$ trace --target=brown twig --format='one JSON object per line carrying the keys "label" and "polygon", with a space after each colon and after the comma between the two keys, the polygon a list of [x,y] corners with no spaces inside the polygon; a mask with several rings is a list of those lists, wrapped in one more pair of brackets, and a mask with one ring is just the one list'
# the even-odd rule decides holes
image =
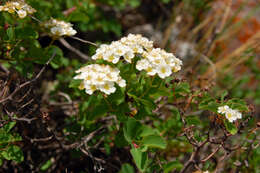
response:
{"label": "brown twig", "polygon": [[55,56],[56,55],[56,51],[54,49],[53,55],[51,57],[45,64],[37,75],[33,79],[23,83],[20,85],[8,96],[7,97],[0,100],[0,103],[2,103],[8,100],[11,100],[14,95],[23,88],[29,85],[34,83],[35,82],[39,79],[41,75],[44,71],[51,61]]}
{"label": "brown twig", "polygon": [[19,117],[14,117],[14,113],[12,112],[13,113],[8,112],[5,108],[5,111],[7,114],[10,120],[15,121],[24,121],[28,123],[28,124],[32,124],[30,123],[38,118],[31,118],[31,119],[23,117],[17,118]]}
{"label": "brown twig", "polygon": [[70,45],[64,38],[60,38],[59,41],[62,45],[79,56],[80,57],[85,60],[90,60],[90,57],[86,55],[79,50]]}
{"label": "brown twig", "polygon": [[98,45],[92,42],[85,40],[82,39],[77,37],[69,37],[71,38],[82,42],[88,44],[92,45],[96,47],[98,47]]}
{"label": "brown twig", "polygon": [[205,158],[200,161],[201,162],[205,163],[203,162],[205,162],[215,155],[216,152],[218,152],[222,145],[219,145],[212,153]]}

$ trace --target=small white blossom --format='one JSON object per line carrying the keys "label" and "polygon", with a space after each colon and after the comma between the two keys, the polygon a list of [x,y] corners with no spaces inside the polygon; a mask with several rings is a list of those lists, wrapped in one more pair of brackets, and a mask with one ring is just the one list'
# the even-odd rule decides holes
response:
{"label": "small white blossom", "polygon": [[237,119],[241,119],[242,118],[242,114],[237,110],[232,110],[234,109],[228,108],[230,107],[226,105],[224,106],[218,107],[218,113],[223,114],[224,114],[227,119],[231,122],[233,122],[237,120]]}
{"label": "small white blossom", "polygon": [[138,61],[137,60],[136,69],[140,71],[148,68],[149,67],[149,63],[147,59],[142,59]]}
{"label": "small white blossom", "polygon": [[25,10],[18,10],[17,13],[20,18],[22,18],[26,17],[27,13]]}
{"label": "small white blossom", "polygon": [[17,13],[19,17],[20,18],[24,18],[28,15],[26,14],[32,14],[37,11],[36,10],[24,2],[25,1],[20,0],[16,0],[18,1],[13,1],[5,2],[7,3],[3,6],[0,6],[0,11],[6,11],[10,13],[12,13],[17,12]]}
{"label": "small white blossom", "polygon": [[79,79],[83,80],[80,86],[79,85],[79,89],[85,89],[85,92],[90,95],[97,90],[99,90],[104,93],[108,95],[115,92],[116,90],[115,83],[120,87],[125,87],[126,85],[126,81],[119,76],[120,71],[118,69],[114,68],[113,68],[108,65],[91,64],[83,67],[76,71],[76,73],[80,73],[73,78],[75,79]]}
{"label": "small white blossom", "polygon": [[52,19],[44,23],[44,27],[50,30],[50,35],[58,37],[63,36],[72,36],[76,34],[78,32],[71,27],[74,26],[70,23],[67,23],[63,21],[55,19]]}
{"label": "small white blossom", "polygon": [[218,113],[223,114],[224,114],[230,109],[229,106],[225,105],[225,106],[218,107]]}
{"label": "small white blossom", "polygon": [[131,63],[133,58],[135,57],[135,55],[132,49],[128,49],[124,55],[123,56],[125,60],[129,63]]}
{"label": "small white blossom", "polygon": [[104,84],[99,86],[100,91],[101,91],[108,95],[115,92],[116,90],[116,88],[114,86],[114,82],[106,82],[108,83],[104,83]]}
{"label": "small white blossom", "polygon": [[126,85],[126,81],[120,77],[119,77],[117,81],[118,85],[121,87],[125,87]]}
{"label": "small white blossom", "polygon": [[172,72],[171,73],[171,69],[170,66],[166,65],[167,64],[163,64],[159,66],[158,67],[157,72],[159,77],[164,79],[165,77],[170,76]]}

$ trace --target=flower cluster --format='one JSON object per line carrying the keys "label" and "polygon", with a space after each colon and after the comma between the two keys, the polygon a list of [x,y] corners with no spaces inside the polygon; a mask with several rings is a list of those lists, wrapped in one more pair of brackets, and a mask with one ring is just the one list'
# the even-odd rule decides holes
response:
{"label": "flower cluster", "polygon": [[49,29],[50,29],[51,35],[54,36],[58,37],[66,35],[67,36],[72,36],[76,34],[78,32],[71,27],[74,26],[70,23],[66,23],[66,22],[55,19],[52,19],[44,23],[44,26]]}
{"label": "flower cluster", "polygon": [[234,120],[240,119],[242,118],[242,114],[237,110],[232,110],[234,109],[228,108],[230,107],[226,105],[224,106],[218,107],[218,113],[223,114],[224,114],[227,119],[231,122],[236,121]]}
{"label": "flower cluster", "polygon": [[157,48],[153,48],[153,42],[144,37],[140,35],[129,34],[127,37],[124,37],[117,41],[112,42],[111,45],[103,44],[97,49],[96,54],[91,57],[95,60],[102,59],[115,64],[120,60],[120,57],[123,57],[126,62],[131,63],[136,54],[140,55],[144,58],[137,62],[136,68],[140,71],[143,70],[147,71],[147,75],[153,75],[158,74],[160,78],[164,78],[171,75],[173,70],[174,73],[181,69],[182,61],[176,58],[172,53],[168,53],[161,49]]}
{"label": "flower cluster", "polygon": [[175,72],[179,71],[181,69],[182,61],[174,56],[172,53],[168,53],[164,50],[159,48],[155,48],[148,52],[143,52],[142,56],[143,54],[144,59],[137,61],[136,67],[139,71],[143,70],[147,71],[147,74],[152,76],[156,74],[161,78],[164,78],[170,76],[172,73],[172,71]]}
{"label": "flower cluster", "polygon": [[135,54],[140,54],[144,52],[146,50],[151,50],[153,46],[153,42],[148,40],[148,39],[141,36],[142,35],[136,35],[130,34],[126,37],[124,37],[117,41],[113,41],[110,45],[104,44],[103,44],[96,50],[96,54],[92,56],[92,59],[96,60],[97,59],[103,59],[109,62],[111,62],[115,64],[119,61],[120,57],[123,57],[127,62],[131,63],[133,58],[135,57]]}
{"label": "flower cluster", "polygon": [[115,92],[116,91],[115,84],[116,83],[121,87],[125,87],[126,85],[126,81],[119,76],[120,71],[118,70],[119,69],[113,68],[108,65],[91,64],[83,67],[76,71],[76,73],[80,73],[73,78],[76,79],[81,79],[83,80],[80,86],[79,85],[79,89],[85,89],[86,93],[91,95],[94,91],[99,90],[103,92],[108,95]]}
{"label": "flower cluster", "polygon": [[0,11],[6,11],[10,13],[18,12],[17,13],[20,18],[23,18],[27,16],[27,14],[32,14],[37,11],[36,10],[27,4],[23,1],[22,0],[19,0],[15,1],[11,1],[7,2],[4,6],[0,6]]}

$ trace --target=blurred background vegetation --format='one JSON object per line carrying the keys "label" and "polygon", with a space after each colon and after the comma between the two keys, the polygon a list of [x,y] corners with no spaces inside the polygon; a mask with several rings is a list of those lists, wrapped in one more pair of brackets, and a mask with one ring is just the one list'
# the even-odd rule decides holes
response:
{"label": "blurred background vegetation", "polygon": [[[208,91],[210,95],[221,96],[226,99],[233,98],[245,99],[251,110],[253,116],[248,125],[248,133],[232,137],[231,143],[235,144],[241,141],[246,141],[241,148],[230,153],[224,163],[218,164],[217,159],[221,157],[222,152],[211,161],[206,162],[203,166],[203,170],[209,169],[213,171],[216,167],[222,167],[222,172],[260,172],[260,148],[259,144],[260,108],[260,2],[256,0],[54,0],[27,0],[26,2],[38,11],[33,18],[20,19],[8,13],[0,12],[0,76],[1,100],[18,85],[34,76],[40,71],[42,67],[56,50],[56,56],[33,88],[27,88],[11,100],[7,102],[1,102],[1,109],[10,112],[15,109],[18,117],[13,118],[9,123],[3,123],[11,118],[1,113],[1,126],[0,130],[2,141],[0,148],[0,155],[1,172],[93,172],[98,167],[102,167],[108,172],[132,173],[137,171],[121,131],[117,131],[120,125],[113,122],[113,117],[100,117],[96,120],[86,118],[86,109],[88,102],[82,103],[80,98],[81,92],[73,88],[71,82],[75,70],[88,61],[89,57],[95,53],[95,47],[69,37],[55,40],[52,46],[47,46],[53,41],[41,27],[41,22],[53,17],[73,23],[79,38],[97,43],[108,43],[130,33],[140,34],[154,41],[155,45],[173,53],[183,61],[184,65],[181,72],[176,76],[176,80],[185,82],[180,88],[181,92],[191,91],[199,89]],[[159,161],[154,161],[162,164],[164,172],[177,172],[181,170],[184,164],[188,159],[187,154],[192,153],[192,147],[185,138],[178,138],[182,131],[182,125],[178,120],[178,114],[176,110],[172,110],[174,114],[170,118],[166,117],[163,121],[153,125],[159,129],[163,129],[168,143],[167,148],[156,152],[160,157]],[[90,152],[88,158],[80,151],[70,146],[66,147],[59,146],[61,141],[68,144],[77,141],[84,136],[97,130],[99,134],[88,142]],[[194,133],[198,134],[209,127],[205,111],[191,112],[190,123],[199,127]],[[104,129],[98,130],[107,120],[109,125]],[[24,121],[18,118],[24,117],[38,120]],[[14,154],[6,154],[5,146],[12,146],[7,149]],[[23,96],[27,96],[24,101],[18,102]],[[0,1],[1,6],[8,1]],[[52,135],[57,138],[45,138]]]}

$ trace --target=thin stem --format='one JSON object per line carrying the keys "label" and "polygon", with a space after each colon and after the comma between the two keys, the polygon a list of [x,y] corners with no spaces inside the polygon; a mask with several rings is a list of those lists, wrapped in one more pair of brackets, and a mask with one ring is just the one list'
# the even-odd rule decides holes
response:
{"label": "thin stem", "polygon": [[155,77],[155,75],[151,77],[153,78],[150,80],[150,87],[145,91],[143,93],[140,97],[141,99],[146,93],[147,95],[147,93],[150,89],[152,86],[153,81]]}
{"label": "thin stem", "polygon": [[69,37],[71,38],[82,42],[85,43],[92,45],[96,47],[98,47],[98,45],[92,42],[85,40],[82,39],[77,37]]}
{"label": "thin stem", "polygon": [[62,42],[62,45],[76,54],[80,57],[85,60],[89,60],[90,58],[90,57],[86,55],[79,50],[69,44],[64,38],[60,38],[59,40],[61,44]]}
{"label": "thin stem", "polygon": [[111,105],[106,98],[106,96],[103,96],[104,99],[107,104],[108,104],[110,111],[114,112],[114,111]]}
{"label": "thin stem", "polygon": [[31,15],[27,15],[29,16],[34,20],[40,23],[44,23],[42,21]]}

